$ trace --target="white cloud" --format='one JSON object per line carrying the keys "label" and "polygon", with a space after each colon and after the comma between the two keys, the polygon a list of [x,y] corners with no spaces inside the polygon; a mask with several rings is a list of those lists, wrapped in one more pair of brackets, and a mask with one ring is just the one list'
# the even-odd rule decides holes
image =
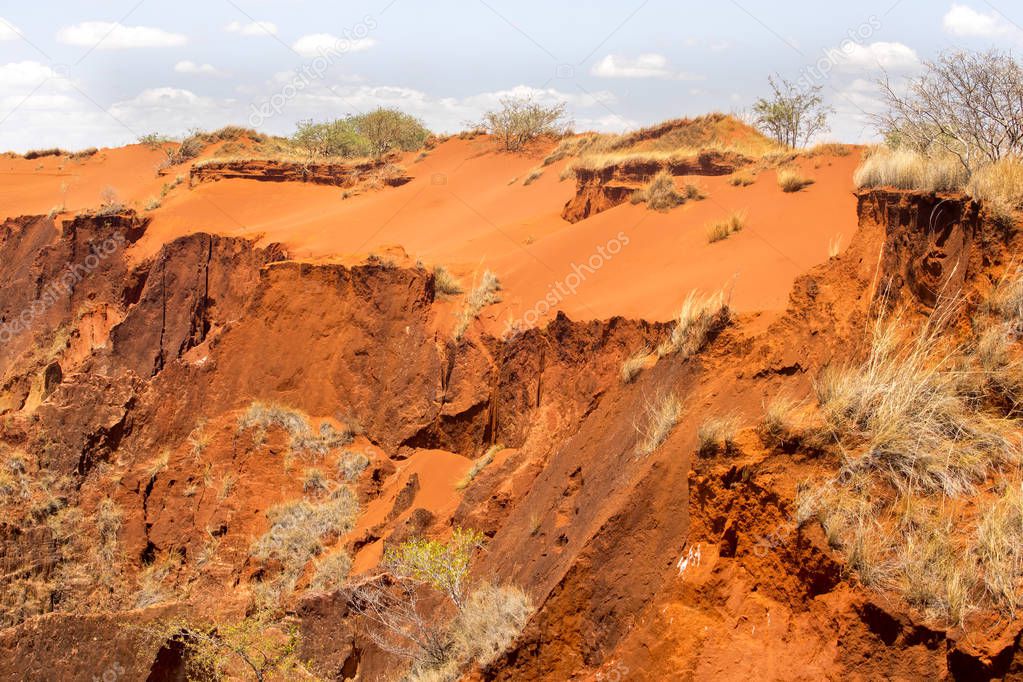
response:
{"label": "white cloud", "polygon": [[202,64],[198,64],[188,60],[184,60],[176,63],[173,70],[178,73],[199,75],[216,76],[222,76],[225,74],[208,63]]}
{"label": "white cloud", "polygon": [[16,93],[27,94],[35,90],[47,81],[51,81],[51,85],[59,89],[65,89],[67,84],[58,73],[48,66],[34,61],[23,61],[0,65],[0,91],[7,93]]}
{"label": "white cloud", "polygon": [[889,71],[902,71],[915,69],[920,66],[920,60],[916,52],[911,48],[901,43],[895,42],[877,42],[865,45],[849,41],[839,49],[828,50],[828,55],[836,64],[849,70],[858,70],[882,68]]}
{"label": "white cloud", "polygon": [[259,36],[276,35],[278,32],[278,27],[274,23],[267,21],[259,21],[243,24],[237,21],[232,21],[224,27],[226,31],[239,34],[245,36]]}
{"label": "white cloud", "polygon": [[303,57],[310,58],[334,52],[344,54],[343,53],[364,51],[373,47],[377,43],[373,38],[367,38],[347,39],[324,33],[301,36],[291,47]]}
{"label": "white cloud", "polygon": [[609,54],[593,66],[591,70],[592,75],[603,78],[632,78],[636,79],[645,78],[699,80],[701,78],[690,74],[673,72],[668,60],[664,55],[653,53],[645,53],[633,58],[620,55]]}
{"label": "white cloud", "polygon": [[57,35],[57,40],[65,44],[100,49],[114,49],[168,47],[183,45],[188,42],[185,35],[168,32],[158,28],[139,26],[124,26],[118,23],[95,21],[89,21],[61,28]]}
{"label": "white cloud", "polygon": [[986,14],[977,11],[965,5],[954,4],[943,18],[943,28],[947,33],[961,37],[972,37],[991,38],[1015,35],[1023,37],[1023,32],[1004,19],[1001,15],[994,11]]}
{"label": "white cloud", "polygon": [[0,41],[8,41],[18,39],[20,36],[16,26],[4,18],[0,16]]}

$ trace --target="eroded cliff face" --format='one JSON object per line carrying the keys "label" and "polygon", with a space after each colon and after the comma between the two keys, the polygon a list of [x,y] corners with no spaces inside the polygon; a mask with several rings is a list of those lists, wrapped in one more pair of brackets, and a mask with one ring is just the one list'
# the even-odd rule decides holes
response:
{"label": "eroded cliff face", "polygon": [[[476,327],[455,342],[451,303],[438,299],[431,271],[372,263],[355,267],[290,261],[282,248],[199,233],[165,244],[152,259],[134,262],[131,246],[148,227],[138,216],[80,217],[59,227],[45,217],[6,222],[0,242],[0,363],[3,391],[0,565],[6,577],[0,585],[0,678],[91,680],[111,669],[128,679],[175,679],[182,661],[139,638],[136,626],[171,615],[228,619],[242,616],[275,569],[252,558],[252,542],[268,529],[267,509],[305,495],[304,469],[333,467],[332,453],[313,447],[299,454],[280,428],[255,438],[238,421],[255,400],[307,414],[315,434],[349,431],[369,464],[350,483],[364,511],[353,531],[328,541],[353,553],[356,573],[373,568],[383,548],[413,534],[442,535],[453,526],[477,528],[489,537],[474,574],[525,588],[538,609],[507,655],[474,675],[489,679],[697,678],[1004,675],[1016,671],[1020,624],[993,620],[968,632],[925,621],[905,605],[861,587],[815,525],[793,522],[793,499],[800,480],[837,466],[832,455],[793,444],[768,444],[755,428],[767,399],[784,392],[800,399],[822,366],[860,357],[867,322],[882,285],[925,311],[945,280],[968,295],[988,287],[1017,239],[959,199],[871,191],[860,195],[860,231],[848,251],[797,280],[787,313],[763,331],[738,318],[694,358],[664,357],[629,384],[619,378],[623,360],[665,338],[670,326],[622,319],[582,322],[560,316],[546,327],[497,340]],[[341,594],[310,591],[308,569],[284,604],[303,634],[301,655],[326,679],[378,679],[394,673],[396,663],[373,645]],[[649,456],[636,455],[637,429],[651,401],[670,392],[685,399],[685,414],[665,443]],[[697,429],[708,417],[736,415],[747,427],[730,448],[697,454]],[[494,443],[507,449],[466,488],[456,489],[448,469],[458,475]],[[120,513],[113,540],[101,522],[112,508]]]}
{"label": "eroded cliff face", "polygon": [[661,161],[653,160],[626,161],[597,169],[575,168],[573,172],[576,180],[576,194],[566,204],[561,214],[565,220],[574,223],[627,202],[634,192],[644,187],[654,176],[663,171],[673,176],[713,176],[728,175],[745,166],[751,164],[751,160],[733,152],[705,152],[688,158],[669,159]]}

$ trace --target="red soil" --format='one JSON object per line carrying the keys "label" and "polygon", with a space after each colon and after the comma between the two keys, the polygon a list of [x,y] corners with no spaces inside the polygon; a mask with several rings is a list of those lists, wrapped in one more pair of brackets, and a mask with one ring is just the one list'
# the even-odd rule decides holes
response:
{"label": "red soil", "polygon": [[[350,550],[356,576],[371,572],[386,547],[417,534],[444,537],[454,525],[477,528],[489,539],[473,570],[478,577],[523,586],[538,609],[508,653],[473,679],[721,679],[1001,677],[1020,668],[1019,624],[978,616],[967,630],[934,623],[905,604],[860,586],[814,524],[796,529],[790,522],[797,482],[836,465],[815,453],[770,446],[748,427],[732,451],[697,457],[696,430],[706,418],[732,412],[755,425],[766,398],[783,390],[801,398],[821,366],[856,357],[878,278],[894,276],[897,296],[926,309],[933,283],[954,272],[964,290],[977,287],[1018,241],[1015,232],[999,241],[974,205],[956,196],[940,236],[927,223],[939,198],[884,192],[853,194],[850,177],[858,156],[802,158],[796,163],[817,182],[799,193],[784,194],[768,169],[749,188],[732,187],[725,177],[690,177],[709,197],[663,214],[626,203],[570,225],[560,215],[575,186],[558,180],[561,161],[527,187],[521,181],[542,157],[501,154],[487,138],[445,141],[424,160],[401,159],[412,181],[348,197],[328,186],[235,179],[174,188],[155,212],[57,222],[40,215],[5,221],[0,243],[0,320],[14,321],[39,298],[39,291],[109,238],[121,241],[74,289],[39,311],[0,348],[3,393],[2,456],[24,452],[33,472],[54,472],[61,503],[87,519],[69,535],[23,508],[6,506],[0,533],[1,605],[0,679],[90,679],[118,666],[129,679],[172,679],[180,670],[122,626],[176,613],[236,618],[268,570],[251,556],[251,543],[268,529],[267,509],[303,496],[303,470],[318,467],[335,483],[341,452],[295,454],[281,428],[259,443],[237,425],[239,414],[256,399],[309,414],[310,424],[359,425],[361,435],[344,449],[367,453],[370,463],[352,484],[363,509],[352,532],[325,540],[327,551]],[[127,203],[141,203],[167,180],[152,174],[162,152],[135,147],[106,151],[80,164],[58,159],[1,161],[0,208],[5,216],[47,213],[62,177],[75,178],[73,209],[96,204],[91,193],[112,184]],[[287,608],[304,633],[302,657],[326,678],[380,679],[395,666],[361,631],[342,594],[307,592],[308,570]],[[724,287],[738,316],[699,356],[663,358],[627,385],[618,376],[624,358],[665,338],[668,320],[689,291]],[[62,572],[98,541],[92,518],[106,496],[124,513],[112,582],[130,589],[68,589]],[[503,296],[456,342],[451,333],[462,298],[440,300],[431,271],[415,264],[447,265],[468,284],[487,267],[499,275]],[[636,427],[652,397],[671,391],[685,398],[686,412],[664,444],[648,457],[636,456]],[[146,566],[157,556],[173,559],[162,606],[138,610],[133,596]],[[744,209],[747,227],[721,243],[707,243],[707,224]],[[475,460],[496,443],[507,446],[464,489],[457,485]],[[557,289],[595,253],[602,259],[570,295]],[[534,309],[521,333],[502,338],[506,323]],[[829,243],[841,237],[843,253],[829,260]],[[551,306],[535,308],[555,287]],[[216,537],[214,558],[200,560]]]}

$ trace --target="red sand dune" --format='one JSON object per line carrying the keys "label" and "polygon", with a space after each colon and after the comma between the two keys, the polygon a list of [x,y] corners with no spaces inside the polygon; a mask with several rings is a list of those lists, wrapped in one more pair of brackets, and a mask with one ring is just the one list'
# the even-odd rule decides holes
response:
{"label": "red sand dune", "polygon": [[[515,155],[498,151],[488,138],[446,141],[421,162],[403,161],[413,180],[401,187],[343,198],[341,189],[303,184],[228,180],[175,189],[152,214],[153,223],[132,254],[140,261],[177,236],[203,231],[283,243],[293,258],[314,259],[341,257],[355,260],[399,245],[413,260],[449,266],[467,285],[487,267],[500,276],[504,300],[484,312],[495,332],[511,321],[544,322],[559,308],[575,319],[600,319],[615,316],[668,320],[691,289],[711,292],[726,287],[736,311],[781,311],[795,276],[826,260],[831,242],[848,243],[857,225],[851,176],[859,154],[799,160],[799,165],[816,183],[798,193],[784,194],[774,181],[775,170],[763,171],[751,187],[732,187],[725,177],[681,178],[701,186],[709,197],[663,214],[639,206],[625,205],[571,225],[559,213],[574,191],[573,181],[557,179],[566,161],[547,167],[539,180],[525,187],[521,182],[543,155]],[[112,186],[126,203],[142,204],[182,169],[157,178],[153,172],[163,153],[135,146],[107,151],[80,163],[50,157],[36,161],[3,160],[0,202],[3,216],[45,212],[60,201],[60,183],[68,184],[68,209],[97,205],[102,188]],[[746,229],[723,242],[708,244],[707,225],[736,211],[747,214]]]}

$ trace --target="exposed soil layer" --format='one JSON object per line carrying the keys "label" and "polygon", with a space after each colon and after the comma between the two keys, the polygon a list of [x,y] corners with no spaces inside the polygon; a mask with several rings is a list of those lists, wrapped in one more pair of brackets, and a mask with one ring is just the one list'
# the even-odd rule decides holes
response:
{"label": "exposed soil layer", "polygon": [[395,187],[407,183],[411,178],[398,166],[391,161],[381,160],[347,164],[343,163],[306,163],[272,160],[211,160],[192,166],[190,173],[191,184],[228,179],[245,179],[269,182],[302,182],[350,189],[373,183]]}
{"label": "exposed soil layer", "polygon": [[732,152],[705,152],[690,158],[662,160],[629,161],[598,169],[578,168],[574,170],[576,181],[576,195],[566,203],[561,216],[569,222],[577,222],[626,202],[636,190],[643,188],[658,172],[665,171],[673,176],[714,176],[729,175],[750,164],[751,160]]}

